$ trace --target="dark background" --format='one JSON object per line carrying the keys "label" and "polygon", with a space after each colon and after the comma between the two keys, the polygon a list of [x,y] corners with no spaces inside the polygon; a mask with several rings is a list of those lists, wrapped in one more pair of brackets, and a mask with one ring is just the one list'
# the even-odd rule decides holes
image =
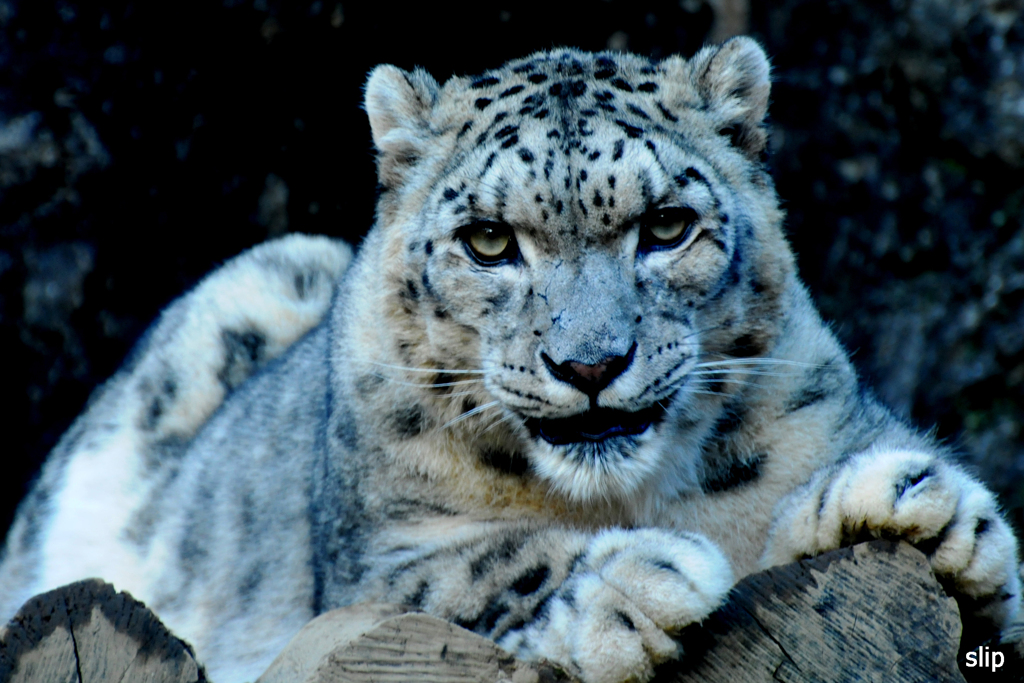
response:
{"label": "dark background", "polygon": [[181,0],[177,2],[0,0],[0,380],[5,407],[0,414],[0,529],[5,529],[29,479],[98,383],[110,376],[161,308],[221,261],[259,241],[291,231],[330,234],[357,241],[371,223],[375,182],[369,135],[359,101],[366,72],[379,62],[426,67],[438,78],[479,71],[538,49],[561,45],[625,49],[657,56],[692,52],[709,39],[745,30],[761,40],[773,58],[772,165],[804,279],[866,378],[893,409],[957,447],[965,463],[999,492],[1018,530],[1024,529],[1024,222],[1024,20],[1021,1],[896,0],[876,2],[805,0],[774,2],[735,0],[524,2],[456,10],[432,3],[236,0]]}

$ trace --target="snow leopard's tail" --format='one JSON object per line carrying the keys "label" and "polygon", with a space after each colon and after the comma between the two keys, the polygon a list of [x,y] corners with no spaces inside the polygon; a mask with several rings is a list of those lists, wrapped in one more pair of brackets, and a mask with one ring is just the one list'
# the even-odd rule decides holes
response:
{"label": "snow leopard's tail", "polygon": [[[325,237],[294,234],[262,244],[226,262],[166,309],[137,344],[122,369],[93,394],[86,409],[57,445],[29,494],[22,503],[0,555],[0,623],[10,617],[32,595],[89,575],[90,558],[109,564],[109,554],[130,552],[130,520],[139,517],[149,492],[174,477],[177,457],[230,393],[262,366],[281,354],[323,319],[328,311],[336,285],[352,259],[352,249],[343,242]],[[73,566],[51,566],[43,560],[46,546],[72,541],[76,547],[91,549]],[[58,508],[74,506],[76,514],[55,515]],[[67,476],[70,470],[88,471],[96,476]],[[74,520],[73,528],[57,520]]]}

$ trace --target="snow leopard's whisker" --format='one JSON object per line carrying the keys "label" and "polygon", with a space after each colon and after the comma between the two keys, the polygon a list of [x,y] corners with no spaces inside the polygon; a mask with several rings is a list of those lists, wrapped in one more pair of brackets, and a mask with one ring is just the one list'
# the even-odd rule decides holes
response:
{"label": "snow leopard's whisker", "polygon": [[750,382],[733,378],[723,377],[725,378],[699,378],[695,381],[702,382],[706,385],[709,385],[713,383],[727,384],[733,384],[751,387],[761,387],[761,384],[754,382]]}
{"label": "snow leopard's whisker", "polygon": [[472,416],[493,408],[496,406],[500,405],[500,401],[495,400],[476,407],[463,413],[444,424],[441,428],[447,428]]}
{"label": "snow leopard's whisker", "polygon": [[469,391],[462,391],[444,394],[439,394],[438,398],[452,399],[465,396],[475,396],[480,394],[474,390]]}
{"label": "snow leopard's whisker", "polygon": [[694,394],[713,396],[721,397],[723,393],[714,391],[691,388],[689,391]]}
{"label": "snow leopard's whisker", "polygon": [[500,416],[496,419],[488,426],[484,429],[482,433],[486,433],[498,426],[505,423],[510,424],[514,423],[515,416],[511,414],[505,414]]}
{"label": "snow leopard's whisker", "polygon": [[753,370],[742,368],[725,367],[723,368],[713,368],[694,370],[687,374],[692,375],[717,375],[726,374],[732,372],[741,372],[748,375],[779,377],[788,377],[790,374],[767,371]]}
{"label": "snow leopard's whisker", "polygon": [[374,376],[378,377],[386,381],[403,386],[417,387],[429,389],[469,385],[470,384],[483,384],[483,379],[479,378],[440,383],[428,383],[410,382],[393,378],[379,373],[374,373]]}
{"label": "snow leopard's whisker", "polygon": [[782,359],[766,358],[734,358],[709,361],[699,361],[695,367],[700,368],[728,365],[777,365],[809,368],[822,367],[822,364],[816,364]]}
{"label": "snow leopard's whisker", "polygon": [[354,359],[349,359],[355,362],[360,362],[379,367],[408,372],[439,374],[473,374],[482,375],[487,372],[484,370],[433,368],[419,368],[389,364],[375,361],[366,361]]}

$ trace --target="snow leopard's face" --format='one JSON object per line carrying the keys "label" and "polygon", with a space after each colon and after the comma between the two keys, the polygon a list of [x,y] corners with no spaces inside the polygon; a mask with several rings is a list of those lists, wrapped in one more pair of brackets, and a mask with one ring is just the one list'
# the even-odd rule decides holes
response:
{"label": "snow leopard's face", "polygon": [[[627,495],[656,473],[686,482],[686,463],[666,466],[666,459],[686,457],[664,445],[698,433],[709,401],[719,408],[737,388],[726,360],[766,354],[777,328],[778,295],[791,258],[779,232],[775,194],[757,159],[764,146],[761,109],[740,106],[767,99],[766,71],[735,54],[721,78],[733,79],[728,92],[716,100],[719,83],[702,83],[694,65],[714,82],[715,52],[657,64],[629,55],[591,55],[568,50],[535,55],[478,78],[452,81],[439,91],[419,93],[418,100],[434,101],[421,128],[388,138],[375,128],[385,192],[380,213],[402,262],[395,272],[395,295],[409,315],[420,317],[429,353],[409,356],[445,370],[435,391],[462,396],[460,413],[477,431],[506,434],[505,448],[574,500]],[[407,86],[428,90],[418,72]],[[373,91],[367,101],[374,122]]]}

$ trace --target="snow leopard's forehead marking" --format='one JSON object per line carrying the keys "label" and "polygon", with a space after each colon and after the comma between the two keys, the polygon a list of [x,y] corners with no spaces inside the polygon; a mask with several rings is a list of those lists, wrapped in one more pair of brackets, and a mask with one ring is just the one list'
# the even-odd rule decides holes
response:
{"label": "snow leopard's forehead marking", "polygon": [[474,217],[502,218],[539,242],[560,233],[582,247],[616,235],[624,221],[653,203],[664,202],[673,190],[668,180],[674,175],[677,188],[704,179],[708,164],[699,162],[705,173],[691,165],[672,175],[661,164],[659,147],[667,137],[678,150],[687,148],[685,136],[679,129],[679,108],[701,108],[699,97],[683,103],[665,100],[664,67],[636,55],[612,54],[590,55],[568,50],[534,55],[458,83],[462,91],[451,95],[459,104],[443,127],[456,129],[456,152],[440,175],[438,202],[465,220]]}

